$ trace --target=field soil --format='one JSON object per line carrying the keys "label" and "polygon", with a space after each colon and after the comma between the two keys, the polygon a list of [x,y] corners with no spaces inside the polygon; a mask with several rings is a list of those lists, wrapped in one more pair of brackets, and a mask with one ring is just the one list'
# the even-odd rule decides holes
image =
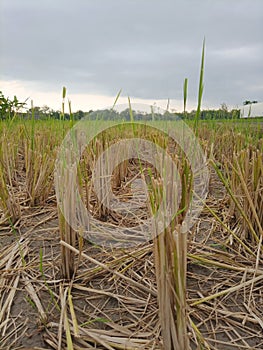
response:
{"label": "field soil", "polygon": [[[71,342],[73,349],[162,349],[162,340],[158,312],[157,291],[152,241],[135,248],[115,250],[96,246],[85,240],[81,255],[75,254],[76,271],[72,280],[68,281],[62,278],[61,269],[61,248],[56,201],[54,191],[43,206],[28,207],[26,203],[22,206],[22,217],[12,224],[3,219],[0,228],[0,296],[2,308],[0,312],[0,349],[5,350],[32,349],[66,349]],[[252,258],[237,249],[227,231],[227,226],[238,229],[238,223],[232,215],[225,190],[215,173],[211,172],[210,187],[207,204],[226,226],[222,226],[211,212],[205,207],[195,226],[188,236],[187,300],[189,319],[189,333],[192,349],[197,349],[197,340],[203,344],[203,349],[233,350],[242,349],[263,349],[263,275],[259,257]],[[138,344],[132,346],[123,344]]]}

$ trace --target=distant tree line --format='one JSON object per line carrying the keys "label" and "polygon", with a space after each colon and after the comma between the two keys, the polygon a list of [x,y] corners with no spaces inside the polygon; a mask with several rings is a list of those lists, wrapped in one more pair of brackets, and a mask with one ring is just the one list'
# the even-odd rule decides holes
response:
{"label": "distant tree line", "polygon": [[55,119],[60,120],[58,119],[67,120],[73,119],[75,120],[79,120],[83,118],[88,115],[91,111],[89,112],[84,112],[80,110],[71,114],[67,113],[62,114],[61,111],[52,109],[45,105],[46,106],[40,107],[36,106],[36,107],[31,108],[25,113],[20,113],[20,116],[22,116],[25,118],[32,118],[32,116],[36,119],[46,120],[49,119]]}
{"label": "distant tree line", "polygon": [[[142,121],[157,120],[175,120],[179,118],[181,119],[194,120],[196,116],[196,111],[192,110],[191,112],[169,112],[167,111],[163,113],[156,111],[149,113],[142,112],[138,111],[132,111],[133,119]],[[240,110],[236,109],[228,110],[227,105],[223,104],[220,109],[215,110],[215,109],[202,110],[200,116],[200,120],[227,119],[236,119],[240,118]],[[112,120],[123,120],[127,121],[131,120],[130,110],[128,108],[121,112],[117,112],[113,110],[105,110],[93,113],[89,113],[89,118],[95,120],[93,119]]]}
{"label": "distant tree line", "polygon": [[[19,102],[16,96],[11,100],[11,99],[5,97],[0,90],[0,119],[5,119],[12,118],[15,116],[25,119],[31,119],[31,118],[43,120],[50,119],[75,120],[79,120],[85,117],[88,117],[92,120],[96,119],[105,120],[122,120],[127,121],[131,120],[131,112],[128,108],[120,112],[112,109],[107,109],[94,112],[91,110],[87,112],[80,110],[71,114],[67,113],[62,114],[61,111],[54,110],[46,105],[42,107],[32,107],[26,110],[26,102]],[[196,112],[194,109],[190,112],[168,112],[160,113],[157,107],[152,107],[152,111],[148,113],[141,111],[132,111],[133,119],[142,121],[153,120],[175,120],[178,118],[190,120],[194,120],[196,116]],[[212,109],[202,110],[200,116],[200,120],[232,119],[236,119],[240,118],[240,109],[235,109],[229,110],[226,104],[222,103],[219,109]],[[256,101],[246,101],[242,104],[256,103]]]}

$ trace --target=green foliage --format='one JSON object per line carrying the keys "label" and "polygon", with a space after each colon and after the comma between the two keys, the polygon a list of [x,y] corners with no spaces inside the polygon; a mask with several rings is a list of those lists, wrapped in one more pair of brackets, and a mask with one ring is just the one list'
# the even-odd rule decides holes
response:
{"label": "green foliage", "polygon": [[[212,109],[204,110],[200,111],[199,120],[213,120],[236,119],[240,119],[240,110],[236,109],[230,110],[229,111],[225,104],[222,104],[220,109]],[[90,113],[89,116],[90,120],[97,119],[99,115],[100,120],[120,120],[131,121],[129,107],[119,113],[116,111],[107,109],[102,111],[94,113]],[[158,121],[159,120],[166,121],[164,120],[174,121],[179,118],[189,120],[195,120],[196,116],[196,110],[192,110],[191,112],[183,111],[185,112],[180,112],[172,113],[166,110],[165,113],[154,112],[154,120]],[[149,113],[137,111],[132,111],[134,120],[137,121],[149,121],[153,120],[152,113]]]}
{"label": "green foliage", "polygon": [[[202,120],[216,120],[235,119],[239,119],[240,117],[240,111],[239,109],[235,109],[229,110],[221,107],[223,106],[222,104],[220,109],[212,109],[204,110],[200,111],[200,114],[199,119]],[[190,112],[186,112],[185,115],[185,119],[193,120],[196,116],[196,112],[194,110]],[[179,113],[177,113],[177,115],[183,118],[184,118],[184,116]]]}
{"label": "green foliage", "polygon": [[26,102],[19,102],[16,96],[14,96],[13,100],[9,99],[9,97],[5,97],[2,92],[1,90],[0,92],[0,119],[9,119],[14,117],[18,111],[26,105]]}

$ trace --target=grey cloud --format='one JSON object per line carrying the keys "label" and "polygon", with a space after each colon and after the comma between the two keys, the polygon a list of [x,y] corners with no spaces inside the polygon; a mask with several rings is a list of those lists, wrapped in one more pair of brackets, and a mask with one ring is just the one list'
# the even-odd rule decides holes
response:
{"label": "grey cloud", "polygon": [[183,79],[189,77],[189,94],[191,99],[196,99],[201,55],[202,39],[206,36],[205,100],[210,104],[218,105],[222,102],[237,104],[248,98],[262,100],[263,50],[262,40],[263,24],[263,4],[261,0],[182,0],[178,1],[170,0],[163,1],[151,0],[112,0],[80,1],[58,0],[54,1],[14,0],[2,0],[1,9],[1,28],[0,77],[5,80],[10,79],[35,82],[43,90],[55,90],[63,84],[67,84],[76,93],[92,93],[113,95],[122,87],[127,94],[142,98],[181,98]]}

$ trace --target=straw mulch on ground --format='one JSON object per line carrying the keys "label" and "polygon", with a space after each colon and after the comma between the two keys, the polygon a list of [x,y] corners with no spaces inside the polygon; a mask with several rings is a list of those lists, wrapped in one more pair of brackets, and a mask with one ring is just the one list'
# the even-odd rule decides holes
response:
{"label": "straw mulch on ground", "polygon": [[[2,222],[0,231],[0,349],[5,350],[28,349],[67,349],[71,343],[74,349],[162,349],[162,339],[158,314],[157,292],[152,242],[126,250],[107,250],[85,241],[81,257],[76,250],[77,271],[72,281],[64,281],[61,274],[60,239],[56,203],[54,193],[43,207],[33,208],[22,206],[22,217],[12,225],[7,221]],[[203,349],[263,349],[263,279],[262,256],[259,252],[253,257],[240,249],[224,227],[215,218],[205,207],[195,227],[189,235],[187,289],[187,299],[189,319],[189,335],[192,349],[197,349],[197,343],[203,344]],[[234,217],[230,217],[225,193],[217,179],[212,178],[207,204],[228,227],[240,229]]]}

